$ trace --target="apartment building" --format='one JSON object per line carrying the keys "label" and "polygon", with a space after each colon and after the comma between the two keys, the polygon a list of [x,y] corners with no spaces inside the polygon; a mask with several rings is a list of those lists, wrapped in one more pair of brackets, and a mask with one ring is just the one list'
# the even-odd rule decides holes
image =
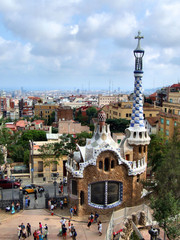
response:
{"label": "apartment building", "polygon": [[54,111],[58,108],[58,104],[52,103],[53,104],[47,103],[48,104],[43,104],[39,103],[41,104],[35,104],[34,111],[34,115],[44,119],[48,120],[53,112],[56,112]]}
{"label": "apartment building", "polygon": [[180,84],[174,84],[169,88],[168,99],[167,97],[168,101],[167,102],[163,102],[162,110],[159,114],[160,118],[159,125],[159,129],[164,135],[167,139],[172,138],[176,126],[180,125]]}
{"label": "apartment building", "polygon": [[114,103],[122,101],[128,101],[128,96],[127,94],[111,95],[105,95],[99,94],[98,97],[98,104],[100,107],[104,107],[102,106],[107,105],[111,103]]}
{"label": "apartment building", "polygon": [[[133,102],[118,102],[120,103],[111,104],[107,106],[104,106],[103,109],[104,110],[106,114],[108,119],[116,119],[121,118],[129,120],[131,120],[131,118]],[[155,117],[159,114],[160,108],[156,106],[145,103],[143,107],[144,109],[144,118],[149,117]]]}

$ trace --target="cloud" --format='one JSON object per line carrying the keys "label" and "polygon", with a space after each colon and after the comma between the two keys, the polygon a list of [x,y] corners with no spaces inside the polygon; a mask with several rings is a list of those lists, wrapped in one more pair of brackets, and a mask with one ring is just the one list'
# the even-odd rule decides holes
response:
{"label": "cloud", "polygon": [[[178,73],[180,49],[179,45],[180,37],[180,26],[179,15],[180,3],[176,0],[162,0],[154,1],[150,0],[134,2],[133,0],[93,0],[89,2],[88,0],[72,0],[66,1],[50,0],[33,0],[29,1],[19,0],[0,0],[0,18],[1,22],[0,27],[0,69],[11,69],[13,74],[13,69],[19,69],[19,79],[21,71],[29,73],[28,77],[38,78],[42,79],[46,76],[50,76],[55,79],[72,79],[77,75],[79,80],[85,76],[93,76],[92,80],[94,84],[98,84],[97,80],[100,75],[102,79],[109,77],[115,78],[114,82],[118,85],[127,86],[126,81],[121,81],[121,76],[128,79],[131,74],[133,80],[134,58],[132,51],[136,48],[137,42],[133,39],[139,29],[145,37],[142,41],[142,45],[145,50],[144,62],[144,66],[147,76],[144,82],[148,85],[152,78],[152,70],[156,76],[166,78],[171,75],[175,77]],[[72,82],[67,80],[67,84]]]}

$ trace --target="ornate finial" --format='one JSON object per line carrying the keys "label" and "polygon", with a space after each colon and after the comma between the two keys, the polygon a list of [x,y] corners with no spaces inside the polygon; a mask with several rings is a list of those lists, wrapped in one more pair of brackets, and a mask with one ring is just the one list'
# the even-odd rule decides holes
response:
{"label": "ornate finial", "polygon": [[140,41],[140,40],[144,38],[145,37],[141,36],[141,32],[139,31],[138,30],[138,35],[134,37],[136,38],[134,39],[138,39],[138,44],[136,50],[141,50]]}

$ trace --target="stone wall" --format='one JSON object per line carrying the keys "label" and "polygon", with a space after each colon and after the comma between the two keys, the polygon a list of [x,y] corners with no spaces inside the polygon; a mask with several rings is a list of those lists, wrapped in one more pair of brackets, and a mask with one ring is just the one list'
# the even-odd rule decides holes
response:
{"label": "stone wall", "polygon": [[5,200],[0,200],[0,207],[2,210],[6,210],[4,209],[8,206],[12,206],[11,205],[13,201],[15,206],[16,206],[16,203],[19,202],[20,202],[20,209],[23,209],[23,194],[21,193],[20,192],[19,197],[18,199],[11,200],[13,199]]}

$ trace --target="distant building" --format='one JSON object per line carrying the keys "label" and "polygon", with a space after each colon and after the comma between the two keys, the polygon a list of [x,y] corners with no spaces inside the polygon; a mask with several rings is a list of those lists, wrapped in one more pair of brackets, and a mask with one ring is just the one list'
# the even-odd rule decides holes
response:
{"label": "distant building", "polygon": [[46,119],[48,122],[48,120],[53,112],[56,112],[54,111],[58,108],[58,104],[53,103],[51,104],[35,104],[34,113],[34,115],[39,117],[40,118]]}
{"label": "distant building", "polygon": [[71,121],[59,121],[58,132],[60,134],[68,134],[75,135],[82,132],[89,132],[90,130],[88,126],[82,126],[81,123],[73,121],[74,120],[69,120]]}
{"label": "distant building", "polygon": [[147,117],[145,120],[145,127],[148,131],[149,135],[153,134],[157,134],[159,131],[159,117]]}
{"label": "distant building", "polygon": [[[47,144],[52,143],[52,144],[58,142],[57,140],[56,140],[49,142],[45,141],[33,142],[33,151],[31,151],[30,160],[29,165],[30,163],[29,169],[32,169],[32,160],[33,162],[33,172],[34,178],[45,178],[46,181],[52,181],[51,176],[52,173],[58,173],[60,178],[63,178],[63,176],[66,176],[66,171],[65,164],[67,160],[67,156],[63,156],[62,158],[56,159],[54,158],[53,154],[53,153],[48,156],[50,157],[45,160],[42,157],[40,150],[39,152],[40,147]],[[45,163],[46,160],[46,163],[49,161],[50,162],[49,165]],[[33,152],[33,156],[32,154]]]}
{"label": "distant building", "polygon": [[115,103],[124,101],[128,101],[128,95],[126,94],[110,95],[105,95],[99,94],[98,97],[98,106],[100,107],[104,107],[102,106],[107,105],[111,103]]}
{"label": "distant building", "polygon": [[[129,120],[131,119],[132,110],[133,102],[118,102],[120,103],[111,104],[108,106],[104,106],[103,109],[104,110],[106,114],[108,119],[117,119],[121,118]],[[159,114],[160,108],[156,106],[146,103],[144,105],[144,118],[149,117],[155,117]]]}
{"label": "distant building", "polygon": [[159,129],[164,135],[167,139],[172,138],[175,128],[180,125],[180,84],[173,84],[173,85],[167,88],[168,93],[167,96],[167,100],[163,102],[162,103],[162,111],[160,111],[159,115],[160,119],[159,124]]}
{"label": "distant building", "polygon": [[73,109],[70,107],[68,106],[64,107],[60,106],[56,109],[55,110],[55,122],[59,122],[59,120],[64,121],[65,119],[65,121],[69,120],[73,120]]}

